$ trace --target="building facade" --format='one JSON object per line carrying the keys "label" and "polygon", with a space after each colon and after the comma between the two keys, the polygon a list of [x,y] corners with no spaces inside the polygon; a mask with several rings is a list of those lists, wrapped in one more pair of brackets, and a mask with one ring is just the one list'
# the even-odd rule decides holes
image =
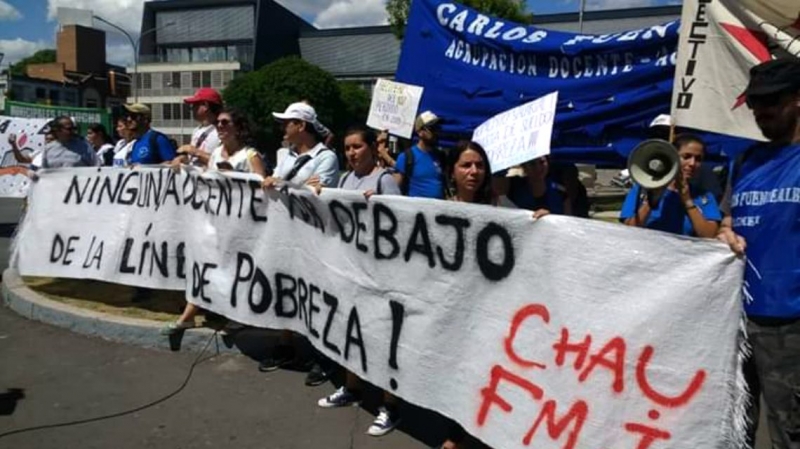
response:
{"label": "building facade", "polygon": [[135,90],[128,102],[146,103],[151,109],[153,116],[152,126],[181,143],[188,142],[195,124],[190,108],[183,103],[183,99],[192,95],[199,87],[210,87],[223,91],[238,73],[255,69],[282,57],[300,54],[298,41],[300,32],[313,27],[272,0],[172,0],[168,1],[152,1],[145,3],[141,34],[142,38],[137,65],[127,68],[135,82]]}
{"label": "building facade", "polygon": [[33,64],[28,65],[24,76],[5,74],[0,80],[0,110],[4,107],[5,100],[51,106],[75,107],[109,109],[120,108],[127,98],[130,87],[130,82],[125,75],[122,67],[106,64],[105,33],[100,30],[74,25],[60,27],[56,37],[56,61],[51,63]]}

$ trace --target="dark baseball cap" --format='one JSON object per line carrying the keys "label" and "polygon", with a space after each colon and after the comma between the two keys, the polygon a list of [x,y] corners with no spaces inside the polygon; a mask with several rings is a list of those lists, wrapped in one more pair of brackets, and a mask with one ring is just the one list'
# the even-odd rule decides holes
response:
{"label": "dark baseball cap", "polygon": [[800,89],[800,58],[791,58],[785,58],[777,59],[762,63],[751,68],[750,73],[750,81],[745,92],[746,97],[772,95],[794,89]]}

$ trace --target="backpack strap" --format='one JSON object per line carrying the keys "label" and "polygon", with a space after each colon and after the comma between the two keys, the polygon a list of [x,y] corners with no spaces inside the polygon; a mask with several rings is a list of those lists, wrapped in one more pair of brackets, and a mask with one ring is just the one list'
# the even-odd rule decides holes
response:
{"label": "backpack strap", "polygon": [[380,195],[383,193],[382,182],[383,177],[390,174],[388,171],[384,170],[379,176],[377,182],[376,190],[376,194]]}
{"label": "backpack strap", "polygon": [[343,187],[346,181],[349,177],[351,175],[352,171],[349,171],[345,173],[345,175],[340,179],[339,186],[337,187],[341,188]]}
{"label": "backpack strap", "polygon": [[200,149],[203,144],[210,134],[213,129],[214,128],[209,128],[204,131],[199,137],[196,143],[195,147],[199,149]]}

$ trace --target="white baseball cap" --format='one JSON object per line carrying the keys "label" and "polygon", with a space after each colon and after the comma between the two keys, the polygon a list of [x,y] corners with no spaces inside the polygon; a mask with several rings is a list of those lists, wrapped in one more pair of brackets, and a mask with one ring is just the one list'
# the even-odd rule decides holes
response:
{"label": "white baseball cap", "polygon": [[300,120],[314,124],[318,123],[315,109],[306,103],[302,102],[298,102],[289,105],[284,113],[273,112],[273,116],[278,120]]}
{"label": "white baseball cap", "polygon": [[670,115],[665,114],[661,114],[652,121],[649,126],[651,128],[661,126],[669,127],[672,126],[672,119]]}

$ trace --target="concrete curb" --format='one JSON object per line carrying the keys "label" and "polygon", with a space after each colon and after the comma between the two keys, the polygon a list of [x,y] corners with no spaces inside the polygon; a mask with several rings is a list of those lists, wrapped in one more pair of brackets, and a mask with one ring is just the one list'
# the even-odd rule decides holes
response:
{"label": "concrete curb", "polygon": [[[207,328],[199,328],[186,331],[180,337],[170,338],[159,333],[164,323],[149,320],[121,317],[90,311],[48,299],[28,288],[15,269],[9,268],[3,272],[2,293],[3,303],[18,314],[29,319],[64,328],[80,334],[148,348],[200,352],[215,332]],[[216,350],[223,352],[239,352],[236,347],[229,348],[226,344],[220,344],[221,337],[217,340]]]}

